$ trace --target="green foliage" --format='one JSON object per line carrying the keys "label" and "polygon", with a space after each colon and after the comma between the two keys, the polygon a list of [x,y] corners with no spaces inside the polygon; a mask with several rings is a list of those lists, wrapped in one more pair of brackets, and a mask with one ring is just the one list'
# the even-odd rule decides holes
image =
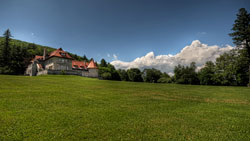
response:
{"label": "green foliage", "polygon": [[102,79],[107,80],[112,80],[112,74],[109,72],[105,72],[101,74]]}
{"label": "green foliage", "polygon": [[82,61],[89,62],[89,60],[86,56],[85,54],[82,59]]}
{"label": "green foliage", "polygon": [[164,77],[162,77],[156,81],[159,83],[172,83],[172,79],[169,77],[170,78]]}
{"label": "green foliage", "polygon": [[[78,54],[73,54],[68,52],[68,54],[74,59],[72,60],[84,61],[89,62],[88,58],[84,55],[83,57],[76,55]],[[85,56],[85,57],[84,58],[84,56]]]}
{"label": "green foliage", "polygon": [[137,68],[130,68],[132,69],[128,69],[127,72],[128,76],[130,81],[137,82],[143,82],[142,76],[140,75],[142,75],[141,71]]}
{"label": "green foliage", "polygon": [[118,72],[113,65],[109,64],[108,63],[107,67],[101,67],[97,68],[100,70],[98,72],[100,77],[102,78],[100,79],[109,80],[116,80],[120,81],[121,79]]}
{"label": "green foliage", "polygon": [[234,42],[237,46],[238,48],[242,48],[245,53],[240,54],[243,55],[248,59],[246,60],[248,63],[248,85],[250,88],[250,13],[247,12],[245,8],[241,8],[240,10],[239,8],[239,13],[237,15],[237,19],[235,20],[235,24],[234,24],[232,29],[234,32],[229,34],[232,38]]}
{"label": "green foliage", "polygon": [[122,81],[129,81],[129,78],[126,70],[118,69],[120,70],[117,70],[118,73]]}
{"label": "green foliage", "polygon": [[247,85],[248,79],[248,64],[247,59],[248,59],[243,53],[244,50],[239,49],[241,50],[233,50],[220,56],[220,57],[216,59],[216,63],[215,74],[213,80],[216,85]]}
{"label": "green foliage", "polygon": [[161,71],[160,71],[156,69],[152,68],[153,69],[144,69],[142,73],[142,75],[144,82],[157,83],[157,80],[160,79],[161,75],[162,75]]}
{"label": "green foliage", "polygon": [[3,36],[4,38],[4,43],[2,49],[2,54],[1,52],[2,57],[1,62],[2,60],[1,66],[3,66],[7,67],[11,64],[9,62],[11,58],[10,57],[10,45],[11,37],[12,37],[11,33],[9,29],[7,29],[3,35],[5,36]]}
{"label": "green foliage", "polygon": [[233,37],[234,38],[232,38],[235,44],[239,47],[242,47],[240,46],[247,48],[247,50],[250,50],[250,32],[250,15],[246,10],[245,8],[241,8],[240,10],[239,8],[239,13],[237,15],[237,19],[235,21],[235,25],[234,23],[232,30],[235,32],[228,34]]}
{"label": "green foliage", "polygon": [[173,81],[171,77],[166,73],[164,71],[164,74],[163,72],[160,78],[160,79],[157,80],[158,83],[172,83]]}
{"label": "green foliage", "polygon": [[101,59],[101,62],[100,67],[107,67],[107,61],[106,63],[105,59]]}
{"label": "green foliage", "polygon": [[195,71],[196,69],[195,62],[193,62],[189,65],[191,66],[185,66],[187,67],[179,65],[174,68],[174,78],[176,83],[181,84],[199,84],[199,81],[197,73]]}
{"label": "green foliage", "polygon": [[200,84],[205,85],[213,85],[214,83],[213,76],[214,78],[215,70],[215,66],[213,62],[212,61],[208,61],[207,63],[206,61],[205,67],[200,70],[198,74],[199,80],[200,80]]}
{"label": "green foliage", "polygon": [[62,75],[66,75],[65,70],[61,70],[60,74]]}

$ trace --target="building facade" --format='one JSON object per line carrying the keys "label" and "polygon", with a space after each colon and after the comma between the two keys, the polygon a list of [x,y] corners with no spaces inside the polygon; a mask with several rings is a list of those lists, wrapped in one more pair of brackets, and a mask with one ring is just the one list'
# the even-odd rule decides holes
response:
{"label": "building facade", "polygon": [[98,76],[98,68],[93,59],[89,62],[73,60],[71,56],[66,52],[62,49],[60,48],[47,55],[45,48],[44,51],[43,56],[35,56],[31,61],[26,70],[25,74],[31,76],[43,75],[50,74],[57,74],[76,75],[88,77],[93,77],[97,78]]}

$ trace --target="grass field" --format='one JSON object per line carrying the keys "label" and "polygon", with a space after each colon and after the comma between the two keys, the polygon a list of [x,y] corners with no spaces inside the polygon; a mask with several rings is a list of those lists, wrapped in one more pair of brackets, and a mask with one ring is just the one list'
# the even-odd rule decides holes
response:
{"label": "grass field", "polygon": [[81,140],[85,139],[92,140],[184,140],[250,140],[250,89],[246,87],[197,86],[187,85],[138,83],[128,82],[107,81],[74,76],[40,76],[36,77],[14,76],[8,76],[0,75],[0,140],[46,140],[50,139],[55,140]]}

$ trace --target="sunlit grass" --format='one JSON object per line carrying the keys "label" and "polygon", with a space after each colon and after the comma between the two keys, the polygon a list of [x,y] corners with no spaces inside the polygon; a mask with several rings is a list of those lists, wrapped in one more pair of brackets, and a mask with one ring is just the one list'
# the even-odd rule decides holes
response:
{"label": "sunlit grass", "polygon": [[39,139],[46,140],[50,139],[59,140],[80,140],[84,139],[91,140],[95,139],[102,140],[164,140],[168,139],[187,140],[250,140],[250,89],[245,87],[196,86],[188,85],[162,84],[138,83],[129,82],[107,81],[74,76],[42,76],[36,77],[14,76],[8,76],[0,75],[0,140],[35,140]]}

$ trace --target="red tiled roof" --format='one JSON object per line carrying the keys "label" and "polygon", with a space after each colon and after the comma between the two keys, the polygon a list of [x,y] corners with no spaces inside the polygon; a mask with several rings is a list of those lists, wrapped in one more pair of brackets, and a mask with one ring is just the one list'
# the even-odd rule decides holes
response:
{"label": "red tiled roof", "polygon": [[83,61],[72,60],[72,68],[79,69],[86,69],[88,65],[88,63]]}
{"label": "red tiled roof", "polygon": [[43,56],[37,56],[36,54],[35,59],[36,60],[42,60],[43,58]]}
{"label": "red tiled roof", "polygon": [[87,68],[98,68],[94,61],[95,60],[91,60]]}
{"label": "red tiled roof", "polygon": [[49,57],[55,57],[53,56],[58,57],[72,59],[72,57],[66,52],[61,48],[58,49],[50,53]]}

